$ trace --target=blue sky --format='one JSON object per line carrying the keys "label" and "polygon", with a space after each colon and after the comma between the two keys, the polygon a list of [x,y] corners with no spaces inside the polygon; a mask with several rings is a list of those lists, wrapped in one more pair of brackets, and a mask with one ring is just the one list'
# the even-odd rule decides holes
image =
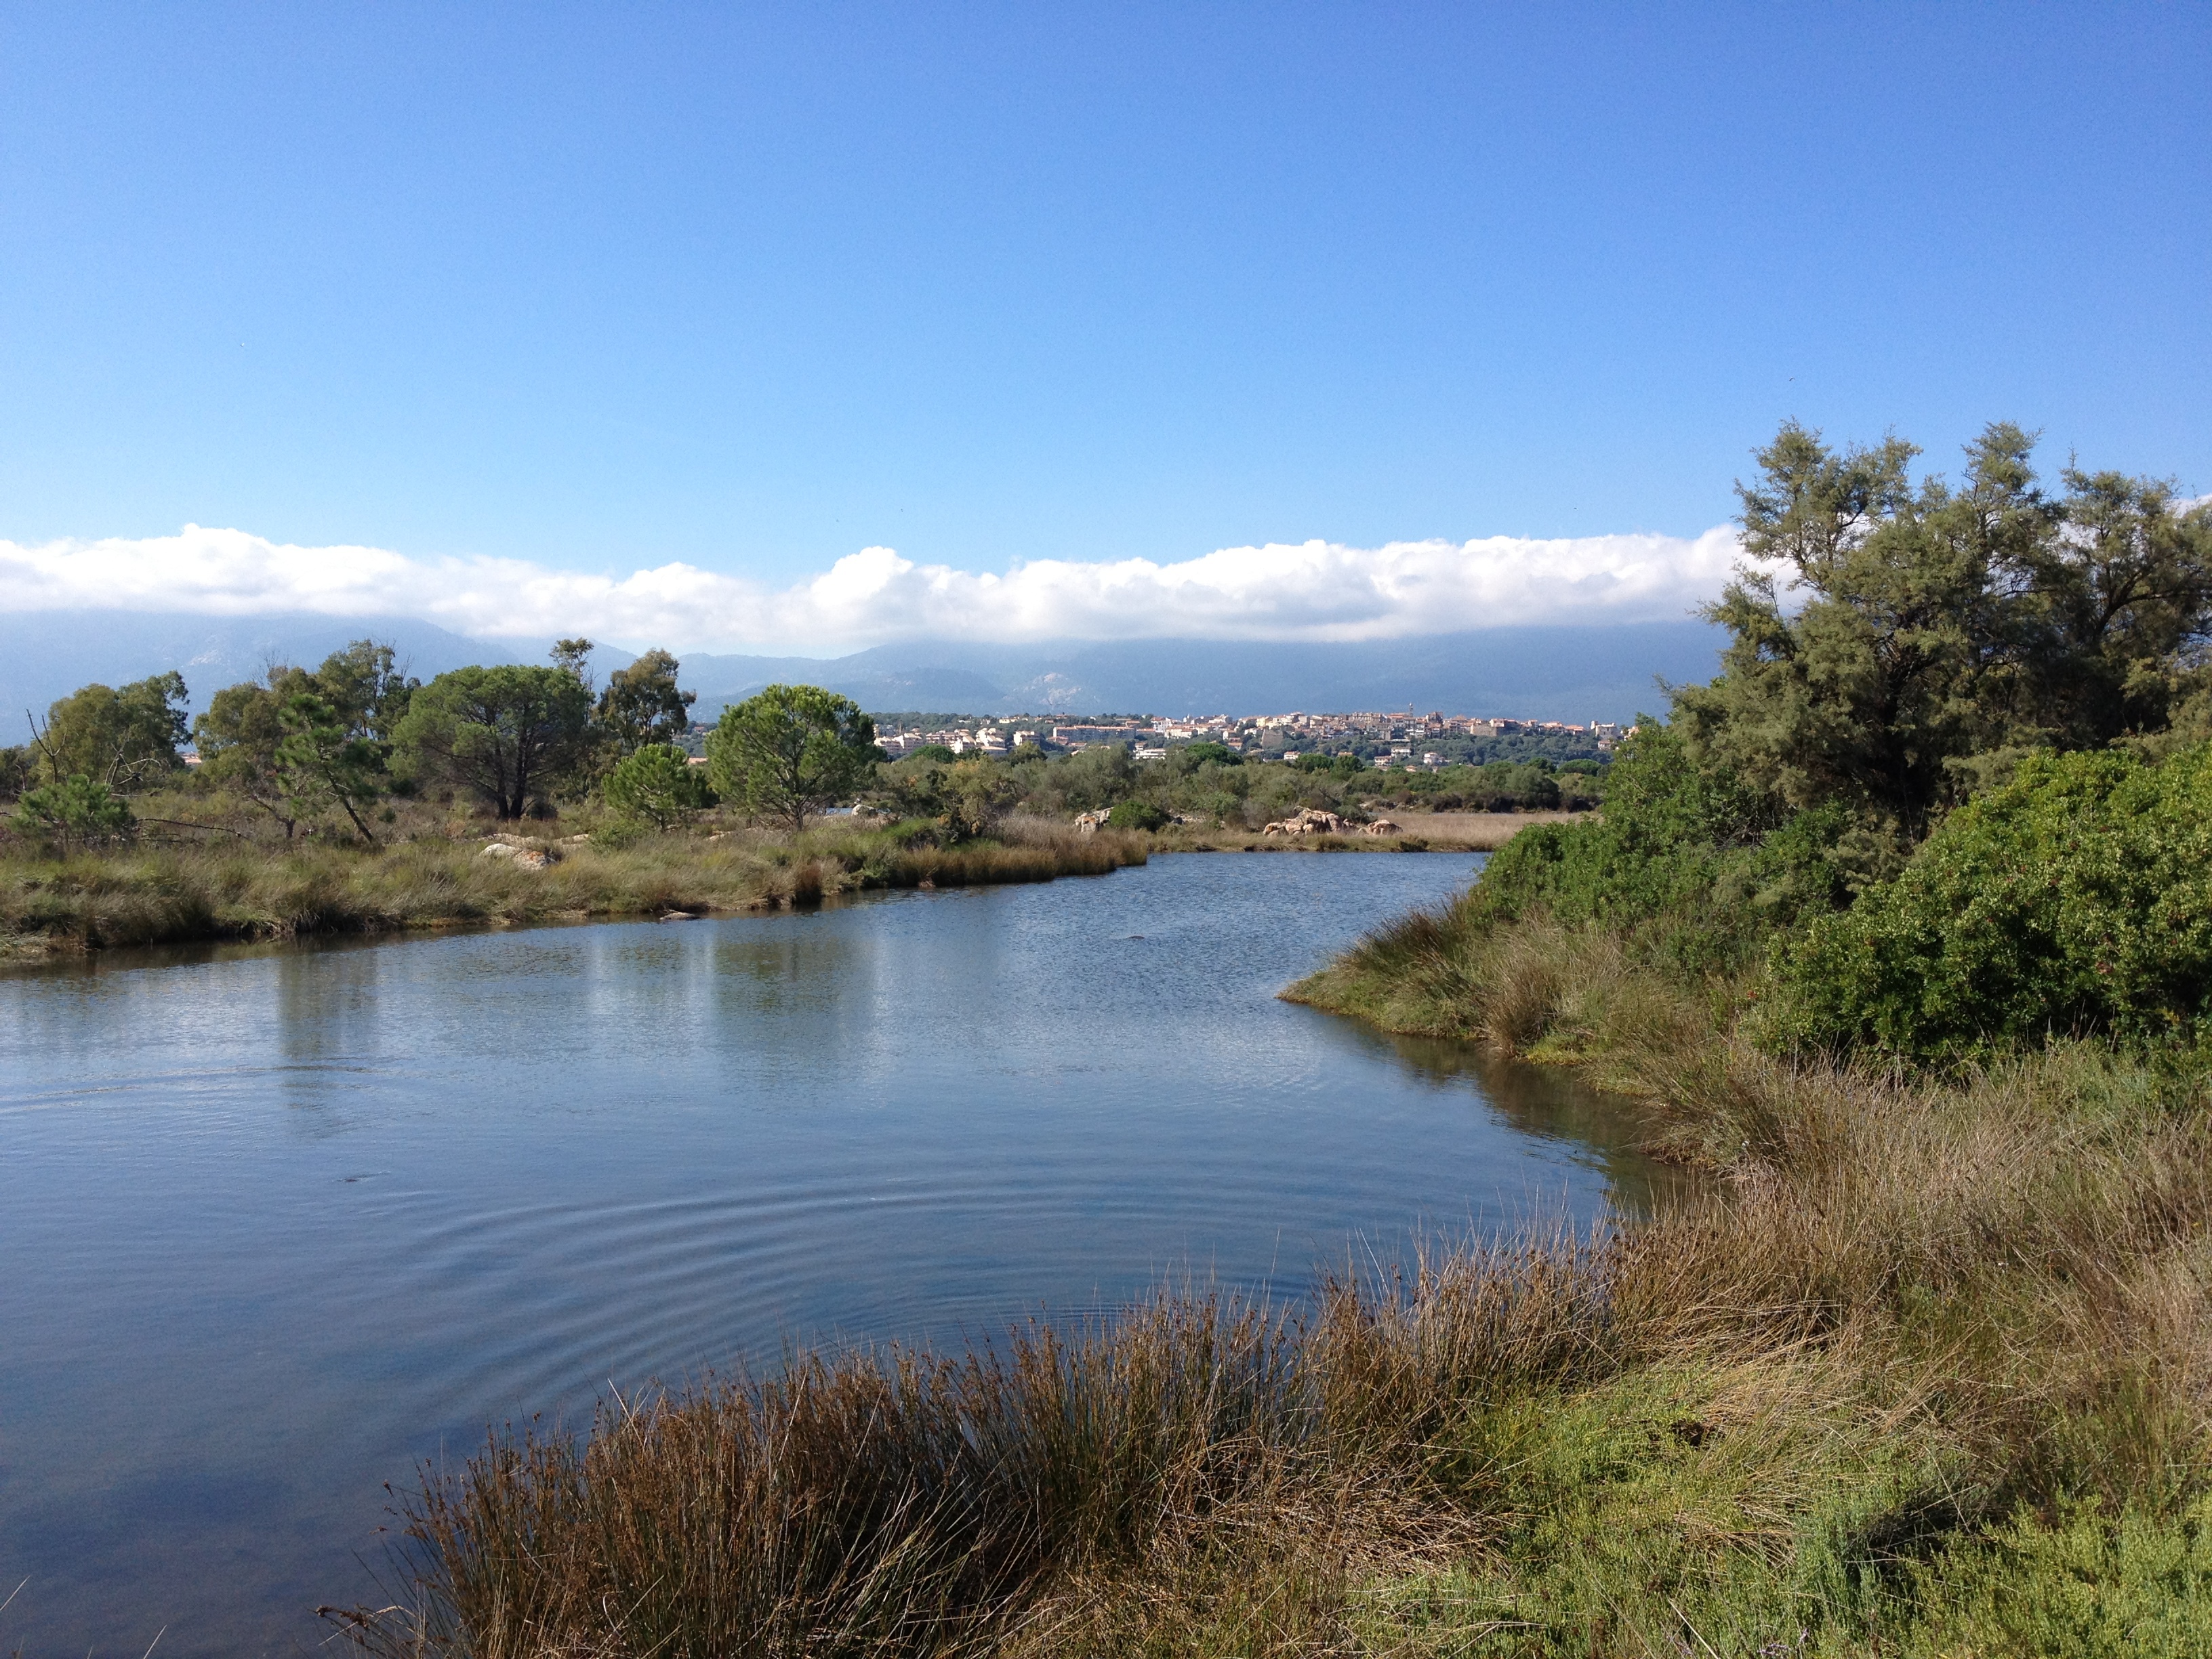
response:
{"label": "blue sky", "polygon": [[1893,427],[1942,463],[1988,418],[2045,428],[2048,451],[2212,488],[2212,8],[1069,6],[921,7],[9,6],[0,21],[0,538],[21,546],[225,526],[274,542],[621,574],[676,562],[775,588],[872,545],[970,574],[1032,561],[1194,560],[1222,547],[1698,533],[1726,520],[1751,448],[1786,415],[1868,440]]}

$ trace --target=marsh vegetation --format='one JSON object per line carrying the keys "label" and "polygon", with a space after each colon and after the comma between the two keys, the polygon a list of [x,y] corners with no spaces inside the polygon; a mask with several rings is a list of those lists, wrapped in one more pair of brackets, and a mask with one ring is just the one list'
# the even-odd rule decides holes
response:
{"label": "marsh vegetation", "polygon": [[[2212,1641],[2212,1073],[2204,1061],[2207,695],[2197,654],[2212,622],[2212,515],[2144,481],[2074,472],[2046,495],[2016,429],[1994,427],[1972,450],[1963,487],[1910,478],[1908,447],[1838,452],[1785,428],[1743,500],[1751,567],[1714,611],[1735,636],[1720,676],[1640,731],[1607,781],[1605,817],[1516,836],[1458,901],[1391,924],[1291,994],[1384,1024],[1577,1066],[1636,1103],[1651,1143],[1712,1177],[1649,1220],[1572,1237],[1440,1249],[1413,1275],[1330,1282],[1309,1304],[1275,1310],[1188,1292],[1089,1324],[1025,1327],[964,1356],[885,1350],[793,1355],[780,1371],[611,1408],[589,1435],[499,1437],[467,1468],[432,1474],[411,1515],[416,1601],[352,1626],[372,1646],[481,1654],[829,1653],[2191,1654]],[[1807,592],[1785,607],[1770,573],[1778,562]]]}

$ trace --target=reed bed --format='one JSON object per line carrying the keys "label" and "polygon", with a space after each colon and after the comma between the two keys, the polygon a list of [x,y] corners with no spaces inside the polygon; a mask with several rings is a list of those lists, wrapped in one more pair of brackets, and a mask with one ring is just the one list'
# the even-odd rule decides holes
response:
{"label": "reed bed", "polygon": [[1143,836],[1086,836],[1019,826],[1001,839],[944,848],[914,845],[885,830],[741,831],[714,837],[669,833],[617,848],[548,840],[558,860],[539,871],[483,854],[483,837],[424,836],[375,850],[342,843],[155,845],[53,858],[18,848],[0,853],[0,935],[20,960],[72,949],[217,939],[283,939],[321,933],[804,906],[865,889],[1039,881],[1140,864],[1147,854]]}
{"label": "reed bed", "polygon": [[340,1617],[357,1641],[381,1653],[489,1656],[1066,1653],[1753,1654],[2100,1651],[2082,1632],[2127,1631],[2112,1652],[2189,1652],[2212,1625],[2212,1510],[2205,1498],[2212,1394],[2212,1169],[2197,1084],[2075,1048],[1943,1084],[1782,1066],[1735,1079],[1739,1144],[1711,1184],[1644,1223],[1431,1250],[1405,1273],[1325,1275],[1310,1297],[1279,1308],[1182,1289],[1101,1321],[1020,1326],[996,1345],[951,1356],[901,1347],[793,1353],[776,1373],[609,1403],[587,1431],[503,1433],[464,1468],[429,1472],[411,1505],[404,1606]]}

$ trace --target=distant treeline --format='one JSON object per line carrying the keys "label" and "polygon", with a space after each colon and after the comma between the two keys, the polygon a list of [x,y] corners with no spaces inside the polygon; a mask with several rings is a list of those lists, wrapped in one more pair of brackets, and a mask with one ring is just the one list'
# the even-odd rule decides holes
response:
{"label": "distant treeline", "polygon": [[[675,655],[653,649],[596,685],[588,670],[591,641],[560,641],[549,664],[464,666],[422,683],[402,673],[390,645],[362,639],[311,668],[286,665],[216,692],[197,720],[187,716],[185,682],[173,672],[117,688],[92,684],[54,703],[22,744],[0,751],[0,797],[15,801],[11,833],[63,853],[128,840],[149,825],[282,840],[335,835],[372,845],[422,829],[410,810],[477,812],[503,822],[586,811],[604,836],[669,830],[708,812],[798,828],[810,811],[857,803],[915,823],[945,842],[984,835],[1008,811],[1062,816],[1129,807],[1123,820],[1146,825],[1175,818],[1247,830],[1313,806],[1359,819],[1382,809],[1515,811],[1587,807],[1601,799],[1604,757],[1571,757],[1557,733],[1484,739],[1483,762],[1429,771],[1378,769],[1350,754],[1270,761],[1212,741],[1178,744],[1146,762],[1113,743],[1054,754],[1029,744],[1000,757],[932,746],[888,762],[876,745],[877,721],[847,699],[812,687],[774,687],[726,709],[703,736],[693,729]],[[903,725],[939,717],[896,715]]]}

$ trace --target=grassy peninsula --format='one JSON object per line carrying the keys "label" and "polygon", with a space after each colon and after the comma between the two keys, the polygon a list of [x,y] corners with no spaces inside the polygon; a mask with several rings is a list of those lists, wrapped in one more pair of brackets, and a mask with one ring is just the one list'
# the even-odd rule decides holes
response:
{"label": "grassy peninsula", "polygon": [[[801,907],[869,889],[976,885],[1101,873],[1146,860],[1148,837],[1113,832],[1080,836],[1068,827],[1012,820],[991,836],[943,847],[908,826],[852,829],[674,830],[600,845],[590,838],[563,840],[558,823],[502,832],[488,823],[462,836],[431,835],[374,848],[355,842],[143,844],[56,854],[40,849],[0,854],[0,947],[18,962],[85,948],[222,939],[278,939],[319,934]],[[531,858],[486,854],[494,847],[515,848]]]}
{"label": "grassy peninsula", "polygon": [[[1642,1112],[1652,1144],[1711,1177],[1653,1217],[1597,1232],[1439,1249],[1413,1274],[1340,1280],[1292,1310],[1175,1293],[1103,1322],[1024,1327],[973,1352],[799,1352],[776,1372],[613,1406],[587,1434],[502,1433],[466,1467],[430,1471],[410,1511],[408,1598],[333,1618],[372,1650],[467,1655],[823,1654],[1962,1655],[2203,1655],[2212,1643],[2212,699],[2197,652],[2212,629],[2212,516],[2141,480],[2069,472],[2063,495],[2042,492],[2015,429],[1991,428],[1959,488],[1909,478],[1907,447],[1838,452],[1785,428],[1744,503],[1749,568],[1715,611],[1735,635],[1720,675],[1642,727],[1611,771],[1603,818],[1524,831],[1453,905],[1389,925],[1291,993],[1319,1006],[1584,1068]],[[1778,564],[1810,592],[1785,610],[1769,573]]]}

